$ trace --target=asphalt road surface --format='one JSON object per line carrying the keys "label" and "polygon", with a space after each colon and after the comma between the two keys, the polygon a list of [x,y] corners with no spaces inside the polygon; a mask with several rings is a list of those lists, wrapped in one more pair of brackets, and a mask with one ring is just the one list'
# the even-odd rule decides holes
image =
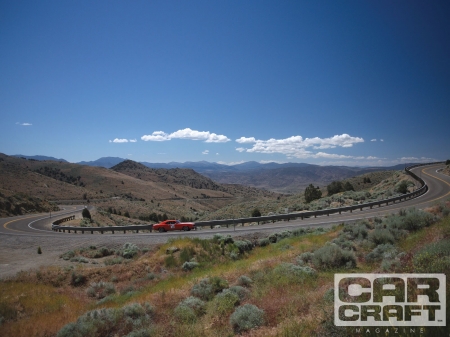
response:
{"label": "asphalt road surface", "polygon": [[[0,219],[0,278],[10,277],[21,271],[26,271],[47,265],[64,265],[69,263],[58,258],[60,254],[69,250],[92,245],[99,247],[105,246],[111,248],[122,246],[126,242],[131,242],[141,246],[149,246],[166,242],[169,238],[189,236],[207,238],[217,233],[239,236],[257,233],[270,233],[287,229],[293,229],[301,227],[311,227],[330,226],[344,222],[353,222],[361,219],[375,217],[397,212],[401,209],[412,207],[423,209],[439,202],[450,198],[450,177],[437,171],[444,166],[440,164],[414,168],[413,172],[420,176],[427,184],[429,188],[427,193],[417,198],[380,207],[332,215],[278,222],[255,226],[235,227],[215,229],[204,228],[200,230],[187,232],[107,234],[85,232],[85,234],[77,233],[63,233],[51,231],[51,222],[57,219],[74,214],[79,214],[84,206],[63,206],[61,211],[50,214],[40,214],[12,217]],[[42,255],[37,254],[37,247],[41,247]]]}

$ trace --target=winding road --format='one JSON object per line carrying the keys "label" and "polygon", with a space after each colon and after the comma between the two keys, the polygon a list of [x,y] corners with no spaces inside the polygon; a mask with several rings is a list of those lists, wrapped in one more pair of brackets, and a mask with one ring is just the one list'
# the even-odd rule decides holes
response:
{"label": "winding road", "polygon": [[[244,235],[254,232],[264,232],[268,234],[277,231],[302,227],[330,226],[334,224],[379,216],[397,212],[401,209],[412,207],[423,209],[443,200],[450,198],[450,177],[437,171],[444,166],[441,164],[417,167],[411,170],[422,178],[430,188],[425,194],[416,198],[386,206],[362,209],[362,211],[346,212],[301,220],[284,221],[256,226],[249,226],[232,228],[204,229],[192,232],[147,233],[131,234],[102,234],[60,233],[51,231],[51,222],[57,219],[74,214],[80,213],[84,206],[61,206],[63,210],[50,214],[40,214],[12,217],[0,219],[0,278],[6,278],[14,276],[18,271],[26,271],[47,265],[65,265],[69,263],[59,258],[60,254],[72,249],[94,245],[98,247],[106,246],[112,248],[121,246],[126,242],[132,242],[141,246],[165,243],[168,239],[180,236],[211,237],[216,233],[229,234],[233,236]],[[37,254],[37,247],[41,247],[42,255]]]}

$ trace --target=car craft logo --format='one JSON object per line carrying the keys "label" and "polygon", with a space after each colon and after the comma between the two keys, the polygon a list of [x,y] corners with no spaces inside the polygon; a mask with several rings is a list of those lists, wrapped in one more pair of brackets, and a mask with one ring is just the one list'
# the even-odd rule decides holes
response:
{"label": "car craft logo", "polygon": [[446,326],[446,274],[335,274],[334,280],[335,320],[335,326],[400,326],[404,327],[413,326]]}

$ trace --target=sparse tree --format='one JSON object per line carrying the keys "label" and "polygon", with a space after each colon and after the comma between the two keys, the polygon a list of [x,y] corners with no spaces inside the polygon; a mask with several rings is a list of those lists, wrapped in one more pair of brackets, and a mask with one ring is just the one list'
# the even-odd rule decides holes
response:
{"label": "sparse tree", "polygon": [[327,187],[328,195],[330,196],[337,193],[345,191],[344,190],[342,182],[338,181],[333,181],[331,184],[327,185]]}
{"label": "sparse tree", "polygon": [[261,211],[260,213],[259,209],[255,208],[252,212],[252,217],[261,217]]}
{"label": "sparse tree", "polygon": [[400,193],[404,194],[408,192],[408,185],[406,181],[404,180],[402,181],[401,181],[397,187],[396,191]]}
{"label": "sparse tree", "polygon": [[321,198],[322,194],[322,193],[319,188],[314,187],[311,183],[305,190],[304,194],[306,203],[309,203],[314,200],[319,199]]}
{"label": "sparse tree", "polygon": [[354,187],[353,186],[350,182],[347,181],[344,185],[343,187],[345,191],[354,191]]}
{"label": "sparse tree", "polygon": [[130,215],[128,211],[125,211],[124,216],[128,218],[130,218]]}
{"label": "sparse tree", "polygon": [[86,208],[84,208],[82,212],[82,217],[85,218],[91,219],[91,215],[88,209]]}

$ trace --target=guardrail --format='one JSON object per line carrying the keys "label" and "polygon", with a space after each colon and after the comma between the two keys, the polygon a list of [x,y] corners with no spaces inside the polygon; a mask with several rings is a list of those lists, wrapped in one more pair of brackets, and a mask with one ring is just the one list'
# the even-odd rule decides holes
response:
{"label": "guardrail", "polygon": [[276,215],[268,216],[254,217],[234,219],[218,220],[204,221],[195,223],[197,227],[209,226],[213,228],[216,226],[227,226],[239,224],[243,226],[247,223],[255,223],[285,220],[288,221],[292,219],[316,217],[318,216],[325,215],[329,216],[331,214],[346,212],[360,209],[362,212],[363,208],[372,208],[376,206],[380,207],[385,204],[394,203],[398,201],[403,201],[417,197],[427,192],[428,188],[423,179],[422,179],[410,170],[416,167],[442,163],[444,162],[434,162],[432,163],[428,163],[413,165],[405,168],[405,172],[410,175],[415,179],[420,182],[421,186],[420,188],[412,192],[391,198],[355,205],[343,207],[327,209],[315,211],[309,211]]}
{"label": "guardrail", "polygon": [[[371,209],[375,206],[380,207],[385,204],[386,206],[390,203],[394,203],[408,200],[419,196],[427,192],[428,188],[423,179],[411,171],[411,169],[420,166],[443,163],[444,162],[436,162],[432,163],[418,164],[405,168],[405,172],[421,183],[421,187],[415,191],[391,198],[350,206],[313,211],[307,211],[292,213],[267,216],[232,219],[216,220],[195,222],[196,228],[205,227],[213,228],[216,226],[224,226],[228,227],[231,225],[241,224],[243,226],[247,223],[273,222],[283,220],[287,221],[301,218],[301,219],[326,215],[345,212],[352,212],[358,209],[362,211],[365,207]],[[74,216],[55,221],[52,225],[52,230],[62,232],[68,231],[69,233],[73,230],[76,234],[78,231],[85,232],[99,232],[103,235],[103,232],[112,232],[113,234],[117,231],[127,231],[152,230],[153,225],[114,226],[106,227],[86,227],[64,226],[59,225],[61,222],[68,221],[69,218],[74,219]]]}
{"label": "guardrail", "polygon": [[153,225],[142,225],[120,226],[96,227],[89,227],[67,226],[63,226],[59,225],[60,223],[75,219],[75,215],[68,217],[60,219],[52,223],[52,230],[59,232],[66,232],[71,233],[72,230],[75,233],[80,232],[84,235],[84,232],[91,232],[92,235],[95,232],[99,232],[102,234],[105,232],[112,232],[113,235],[116,231],[118,232],[123,231],[125,235],[126,231],[136,231],[137,234],[141,230],[147,230],[152,231]]}
{"label": "guardrail", "polygon": [[60,219],[55,221],[52,225],[59,225],[60,223],[68,221],[73,220],[75,219],[75,215],[73,215],[68,217],[62,218]]}

